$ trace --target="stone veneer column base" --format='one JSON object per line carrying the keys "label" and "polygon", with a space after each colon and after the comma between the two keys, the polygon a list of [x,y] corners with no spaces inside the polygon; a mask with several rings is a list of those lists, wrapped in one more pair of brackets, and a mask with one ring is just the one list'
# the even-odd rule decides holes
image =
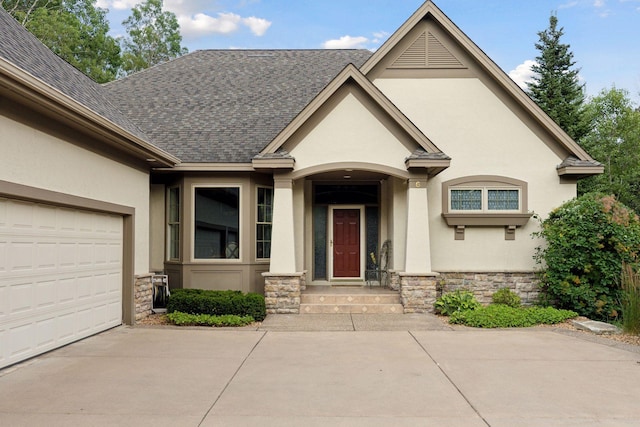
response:
{"label": "stone veneer column base", "polygon": [[135,321],[143,319],[150,315],[152,312],[152,300],[153,296],[152,281],[152,274],[135,276],[134,289],[135,315]]}
{"label": "stone veneer column base", "polygon": [[264,295],[267,314],[300,314],[301,289],[306,283],[306,275],[303,271],[302,273],[279,274],[277,273],[261,273],[265,280]]}
{"label": "stone veneer column base", "polygon": [[434,313],[434,306],[437,296],[438,273],[428,273],[424,274],[406,273],[398,273],[400,281],[400,291],[401,299],[405,314],[412,313]]}

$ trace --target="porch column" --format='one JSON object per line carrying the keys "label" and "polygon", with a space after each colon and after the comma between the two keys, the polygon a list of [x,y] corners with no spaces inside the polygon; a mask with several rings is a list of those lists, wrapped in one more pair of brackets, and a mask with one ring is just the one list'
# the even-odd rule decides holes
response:
{"label": "porch column", "polygon": [[430,239],[428,211],[427,182],[427,178],[410,178],[408,182],[407,197],[407,225],[406,242],[405,265],[405,273],[422,275],[431,273]]}
{"label": "porch column", "polygon": [[408,182],[407,197],[407,226],[405,264],[405,271],[399,273],[401,298],[405,313],[414,313],[433,312],[436,295],[436,283],[438,274],[431,271],[428,199],[426,186],[427,182],[426,178],[411,177]]}
{"label": "porch column", "polygon": [[274,177],[274,193],[272,227],[271,253],[270,264],[270,273],[281,274],[287,274],[296,273],[296,260],[294,230],[293,187],[292,178]]}

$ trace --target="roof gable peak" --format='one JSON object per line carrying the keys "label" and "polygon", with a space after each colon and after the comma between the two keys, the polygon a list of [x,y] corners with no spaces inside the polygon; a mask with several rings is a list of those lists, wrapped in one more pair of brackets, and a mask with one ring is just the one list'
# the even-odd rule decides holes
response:
{"label": "roof gable peak", "polygon": [[348,64],[316,97],[312,102],[307,105],[289,125],[282,130],[278,136],[260,152],[258,156],[270,155],[275,153],[324,105],[334,96],[338,90],[351,82],[362,90],[379,106],[427,153],[442,153],[440,149],[425,135],[372,83],[352,64]]}

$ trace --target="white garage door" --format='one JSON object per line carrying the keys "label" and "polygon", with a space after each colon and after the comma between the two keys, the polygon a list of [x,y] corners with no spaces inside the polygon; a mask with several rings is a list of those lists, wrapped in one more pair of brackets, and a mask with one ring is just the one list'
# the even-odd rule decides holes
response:
{"label": "white garage door", "polygon": [[0,368],[88,336],[122,323],[122,288],[123,220],[121,216],[60,207],[43,204],[0,198]]}

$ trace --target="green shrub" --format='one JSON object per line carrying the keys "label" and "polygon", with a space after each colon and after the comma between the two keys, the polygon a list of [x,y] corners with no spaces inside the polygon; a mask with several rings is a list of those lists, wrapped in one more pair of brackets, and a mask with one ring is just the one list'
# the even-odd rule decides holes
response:
{"label": "green shrub", "polygon": [[176,325],[183,326],[213,326],[217,327],[232,326],[244,326],[254,322],[254,318],[250,316],[227,315],[217,316],[205,314],[192,314],[175,311],[174,312],[167,314],[167,316],[170,322]]}
{"label": "green shrub", "polygon": [[637,335],[640,334],[640,275],[630,265],[625,264],[623,268],[622,283],[622,327],[625,332]]}
{"label": "green shrub", "polygon": [[443,295],[435,301],[435,310],[441,314],[449,316],[460,311],[473,310],[481,306],[479,302],[476,299],[473,293],[467,290],[457,290]]}
{"label": "green shrub", "polygon": [[492,295],[492,302],[495,304],[501,304],[516,308],[521,307],[521,298],[514,292],[507,288],[501,288]]}
{"label": "green shrub", "polygon": [[617,201],[614,197],[594,194],[586,194],[563,205],[550,213],[549,217],[542,222],[541,231],[533,235],[546,239],[546,245],[537,248],[535,258],[537,262],[542,268],[540,278],[542,302],[560,308],[573,310],[584,316],[595,319],[606,320],[618,318],[621,306],[620,274],[623,262],[633,263],[637,260],[640,249],[640,221],[635,213]]}
{"label": "green shrub", "polygon": [[542,324],[555,324],[577,316],[578,314],[572,311],[564,310],[560,310],[550,307],[543,308],[539,307],[516,308],[501,304],[494,304],[489,306],[479,308],[475,310],[461,311],[452,314],[449,320],[450,323],[461,324],[474,327],[485,328],[527,327]]}
{"label": "green shrub", "polygon": [[250,316],[257,321],[262,321],[266,316],[266,309],[263,295],[252,293],[244,294],[240,291],[233,291],[229,290],[223,291],[195,289],[174,289],[170,295],[167,307],[167,312],[170,313],[177,311],[192,314],[227,315]]}

